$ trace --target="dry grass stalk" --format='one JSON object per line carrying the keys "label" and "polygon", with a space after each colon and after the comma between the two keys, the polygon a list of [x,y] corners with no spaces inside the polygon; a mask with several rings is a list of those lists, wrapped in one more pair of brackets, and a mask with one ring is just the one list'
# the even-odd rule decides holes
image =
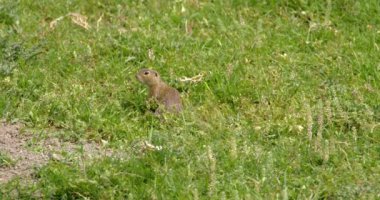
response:
{"label": "dry grass stalk", "polygon": [[354,136],[354,141],[357,142],[357,130],[355,126],[353,126],[352,128],[353,138]]}
{"label": "dry grass stalk", "polygon": [[149,49],[148,52],[148,57],[150,60],[154,60],[155,59],[155,55],[153,49]]}
{"label": "dry grass stalk", "polygon": [[312,134],[313,122],[312,115],[310,106],[309,104],[305,102],[306,113],[307,127],[307,132],[308,138],[310,142],[312,141],[313,133]]}
{"label": "dry grass stalk", "polygon": [[332,8],[332,4],[331,0],[327,0],[327,4],[325,14],[324,25],[327,26],[331,24],[330,17]]}
{"label": "dry grass stalk", "polygon": [[55,19],[51,22],[50,22],[49,26],[51,29],[55,29],[56,25],[57,27],[58,22],[62,20],[66,17],[70,17],[71,21],[75,24],[76,24],[81,27],[87,30],[88,30],[92,27],[88,24],[87,20],[87,16],[82,15],[78,13],[68,13],[67,15],[63,16],[61,16]]}
{"label": "dry grass stalk", "polygon": [[220,200],[227,200],[226,194],[224,191],[222,193],[221,191]]}
{"label": "dry grass stalk", "polygon": [[192,191],[193,197],[194,200],[199,200],[199,193],[197,189],[198,188],[194,188]]}
{"label": "dry grass stalk", "polygon": [[87,16],[82,15],[78,13],[70,13],[67,15],[71,18],[72,22],[78,25],[87,30],[88,30],[92,27],[87,23]]}
{"label": "dry grass stalk", "polygon": [[328,140],[325,140],[323,152],[323,163],[327,163],[329,159],[330,151],[330,145]]}
{"label": "dry grass stalk", "polygon": [[100,22],[102,21],[104,14],[103,12],[102,14],[97,21],[96,27],[97,33],[99,30]]}
{"label": "dry grass stalk", "polygon": [[194,83],[201,82],[203,80],[204,74],[199,74],[193,77],[189,77],[191,78],[188,77],[185,77],[179,78],[179,81],[182,82],[187,82]]}
{"label": "dry grass stalk", "polygon": [[162,146],[158,146],[154,145],[147,141],[142,141],[138,143],[137,142],[136,146],[141,153],[143,153],[149,151],[158,151],[162,150],[163,147]]}
{"label": "dry grass stalk", "polygon": [[58,22],[62,20],[62,18],[63,20],[65,16],[61,16],[57,18],[50,22],[49,25],[50,29],[53,29],[57,26]]}
{"label": "dry grass stalk", "polygon": [[343,121],[348,121],[348,117],[346,113],[343,110],[340,104],[339,100],[337,96],[336,91],[334,88],[331,89],[333,97],[333,102],[335,107],[337,111],[338,117],[342,118],[345,120]]}
{"label": "dry grass stalk", "polygon": [[211,147],[209,145],[208,150],[208,152],[207,152],[209,163],[210,177],[208,189],[208,196],[213,198],[215,190],[216,186],[216,160],[213,154]]}
{"label": "dry grass stalk", "polygon": [[235,200],[240,200],[241,199],[239,195],[239,193],[236,189],[234,190],[233,191],[233,196]]}
{"label": "dry grass stalk", "polygon": [[230,62],[227,66],[227,76],[229,79],[232,74],[234,69],[234,65],[231,63]]}
{"label": "dry grass stalk", "polygon": [[324,109],[327,123],[330,124],[332,123],[332,113],[331,106],[331,102],[328,98],[325,102],[325,106]]}
{"label": "dry grass stalk", "polygon": [[193,25],[194,25],[192,21],[185,20],[185,30],[188,35],[191,35],[193,32]]}
{"label": "dry grass stalk", "polygon": [[324,136],[322,136],[324,128],[324,113],[323,104],[321,100],[318,105],[319,111],[318,119],[317,124],[318,122],[317,138],[316,143],[317,147],[320,147],[321,145],[322,137]]}
{"label": "dry grass stalk", "polygon": [[230,141],[231,149],[230,153],[232,158],[235,159],[237,158],[237,149],[236,138],[237,137],[233,136]]}
{"label": "dry grass stalk", "polygon": [[192,5],[196,7],[199,7],[199,1],[197,0],[188,0],[188,2],[191,6]]}

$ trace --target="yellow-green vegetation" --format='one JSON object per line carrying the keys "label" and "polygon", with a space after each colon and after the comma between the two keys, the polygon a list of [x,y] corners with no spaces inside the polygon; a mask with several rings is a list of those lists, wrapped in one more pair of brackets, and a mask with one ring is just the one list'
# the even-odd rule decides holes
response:
{"label": "yellow-green vegetation", "polygon": [[[34,184],[26,185],[16,179],[0,187],[0,198],[12,198],[16,194],[19,198],[74,199],[293,199],[380,199],[380,5],[378,0],[355,1],[343,0],[289,0],[283,1],[267,0],[259,1],[241,0],[209,1],[188,0],[168,1],[163,0],[117,1],[42,0],[38,1],[18,0],[0,0],[0,108],[1,118],[23,122],[29,129],[41,133],[51,133],[62,140],[108,142],[110,148],[127,153],[127,158],[106,157],[82,163],[53,161],[36,171]],[[183,97],[185,110],[180,116],[169,116],[162,120],[146,113],[146,89],[136,81],[134,74],[142,67],[157,69],[165,81],[179,89]],[[154,145],[162,146],[162,150],[139,151],[131,146],[140,141],[147,141]],[[180,82],[180,77],[193,77],[203,73],[203,79],[197,83]]]}
{"label": "yellow-green vegetation", "polygon": [[4,153],[0,151],[0,167],[6,167],[14,165],[14,161],[7,155]]}

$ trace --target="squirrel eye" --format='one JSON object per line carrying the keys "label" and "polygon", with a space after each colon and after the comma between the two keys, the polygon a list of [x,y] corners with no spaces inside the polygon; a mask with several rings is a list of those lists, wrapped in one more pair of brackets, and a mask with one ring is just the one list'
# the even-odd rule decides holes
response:
{"label": "squirrel eye", "polygon": [[150,73],[147,71],[145,71],[144,74],[147,75]]}

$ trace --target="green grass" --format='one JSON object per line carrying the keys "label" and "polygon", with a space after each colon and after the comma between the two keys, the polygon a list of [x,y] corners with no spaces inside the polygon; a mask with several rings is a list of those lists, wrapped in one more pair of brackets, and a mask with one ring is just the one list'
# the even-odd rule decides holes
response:
{"label": "green grass", "polygon": [[8,155],[0,151],[0,167],[6,167],[13,166],[15,163],[15,161],[11,159]]}
{"label": "green grass", "polygon": [[[303,0],[281,1],[216,1],[212,3],[186,0],[180,1],[75,1],[20,1],[0,0],[0,111],[3,118],[22,121],[32,130],[51,132],[57,137],[75,142],[80,139],[99,141],[107,140],[114,149],[120,147],[130,155],[128,159],[107,158],[89,161],[84,169],[77,163],[52,162],[37,171],[37,183],[33,185],[21,185],[15,180],[0,188],[0,197],[9,198],[8,194],[16,190],[19,198],[35,198],[39,195],[45,198],[70,199],[82,198],[99,199],[227,199],[380,199],[380,17],[380,6],[377,0],[359,1],[308,1]],[[164,79],[181,91],[186,109],[180,117],[170,117],[164,122],[145,113],[145,88],[135,80],[134,74],[142,67],[155,68]],[[49,28],[50,21],[74,11],[88,17],[91,28],[87,30],[75,24],[67,17],[57,23],[54,29]],[[142,154],[128,148],[141,139],[163,146],[163,150]],[[196,84],[180,83],[177,78],[184,76],[191,77],[201,73],[205,75],[202,81]],[[155,59],[149,59],[148,50],[153,50]]]}

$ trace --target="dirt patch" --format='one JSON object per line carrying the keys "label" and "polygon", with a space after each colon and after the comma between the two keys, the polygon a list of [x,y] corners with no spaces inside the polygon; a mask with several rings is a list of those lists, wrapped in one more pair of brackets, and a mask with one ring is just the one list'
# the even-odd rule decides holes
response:
{"label": "dirt patch", "polygon": [[22,125],[17,123],[11,124],[3,122],[0,122],[0,152],[10,157],[14,164],[5,166],[0,166],[0,184],[5,183],[17,176],[22,176],[24,180],[26,177],[31,178],[31,174],[36,167],[42,166],[52,159],[55,160],[62,160],[69,156],[71,160],[76,158],[81,159],[92,158],[102,156],[110,156],[115,153],[109,149],[103,148],[101,144],[93,143],[87,143],[77,144],[65,142],[60,142],[57,138],[39,139],[27,132],[24,133],[20,132]]}

